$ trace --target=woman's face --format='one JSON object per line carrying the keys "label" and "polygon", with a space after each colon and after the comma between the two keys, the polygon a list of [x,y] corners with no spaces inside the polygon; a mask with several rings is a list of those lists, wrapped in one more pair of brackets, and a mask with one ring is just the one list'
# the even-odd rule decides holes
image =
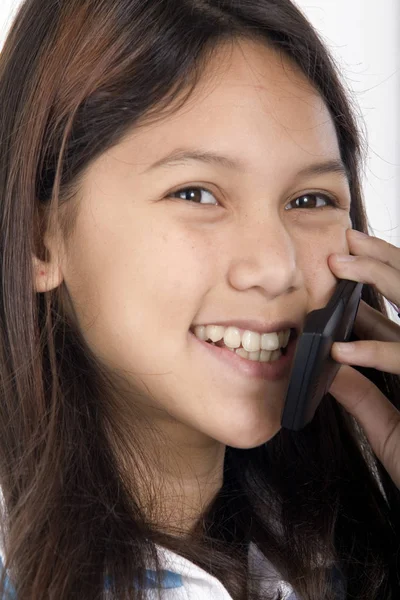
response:
{"label": "woman's face", "polygon": [[[326,106],[302,74],[274,51],[252,41],[242,42],[229,53],[226,46],[215,52],[201,82],[185,106],[160,121],[138,128],[89,167],[83,181],[77,226],[62,263],[62,272],[86,340],[95,353],[110,366],[122,370],[138,394],[131,397],[157,425],[181,440],[215,440],[231,446],[250,449],[265,442],[278,432],[289,370],[272,380],[248,372],[246,359],[235,357],[239,365],[221,358],[221,351],[196,339],[190,331],[193,326],[252,320],[256,331],[276,330],[277,322],[301,328],[307,312],[325,305],[337,282],[327,264],[328,254],[347,251],[345,231],[349,226],[350,193],[346,176],[339,167],[340,157],[334,126]],[[159,165],[155,164],[176,151],[219,154],[227,159],[179,159]],[[179,189],[204,188],[179,194]]]}

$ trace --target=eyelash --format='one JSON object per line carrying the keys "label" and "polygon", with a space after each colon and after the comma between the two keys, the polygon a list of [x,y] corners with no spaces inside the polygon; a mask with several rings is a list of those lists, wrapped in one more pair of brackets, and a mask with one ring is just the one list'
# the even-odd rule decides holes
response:
{"label": "eyelash", "polygon": [[[339,207],[339,202],[332,196],[326,193],[316,192],[308,192],[298,196],[290,201],[289,204],[301,198],[310,197],[322,198],[326,201],[328,201],[328,205],[311,208],[306,206],[301,210],[316,210],[314,209],[322,210],[330,206],[335,208]],[[202,191],[210,194],[218,201],[215,196],[211,191],[206,188],[199,186],[189,186],[177,190],[171,193],[166,197],[173,197],[186,192],[191,191]],[[208,206],[206,205],[216,206],[216,204],[195,202],[192,200],[181,198],[176,198],[190,203],[195,204],[202,206]],[[284,210],[288,210],[286,206]],[[299,207],[293,207],[296,208],[301,208]]]}

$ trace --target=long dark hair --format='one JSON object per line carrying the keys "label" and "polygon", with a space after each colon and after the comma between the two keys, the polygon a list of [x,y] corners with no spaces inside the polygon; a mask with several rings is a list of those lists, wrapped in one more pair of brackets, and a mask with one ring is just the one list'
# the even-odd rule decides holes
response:
{"label": "long dark hair", "polygon": [[[119,401],[114,377],[91,351],[80,333],[64,283],[52,292],[34,293],[32,255],[48,259],[42,236],[57,215],[65,240],[74,229],[80,178],[93,160],[120,141],[130,128],[174,110],[188,98],[217,44],[245,37],[265,42],[296,62],[326,102],[335,125],[342,158],[349,172],[352,199],[351,216],[354,228],[367,232],[367,222],[360,191],[360,141],[352,110],[334,64],[313,28],[290,0],[25,0],[19,9],[0,56],[0,478],[3,497],[3,534],[7,569],[18,599],[73,598],[90,599],[107,598],[142,598],[139,582],[150,560],[157,564],[156,544],[173,549],[219,578],[235,600],[268,597],[267,592],[257,592],[247,566],[249,543],[253,541],[304,600],[334,599],[331,564],[345,577],[348,598],[368,600],[398,598],[399,492],[371,451],[356,423],[328,394],[311,424],[298,434],[283,430],[267,443],[250,450],[227,448],[222,489],[202,516],[192,536],[173,536],[158,531],[144,516],[135,493],[135,477],[126,473],[116,457],[124,436],[113,416],[113,403]],[[398,408],[400,403],[400,378],[372,370],[363,370]],[[363,300],[386,315],[382,298],[371,286],[364,286]],[[131,434],[128,449],[134,459],[142,450]]]}

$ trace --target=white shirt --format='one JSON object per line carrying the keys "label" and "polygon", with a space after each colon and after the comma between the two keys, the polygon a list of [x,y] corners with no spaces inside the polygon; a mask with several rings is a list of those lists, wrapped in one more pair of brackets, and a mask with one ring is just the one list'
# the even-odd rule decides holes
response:
{"label": "white shirt", "polygon": [[[162,589],[160,597],[164,600],[232,600],[231,596],[220,581],[206,571],[185,558],[168,549],[156,546],[164,576],[162,583]],[[254,544],[250,544],[249,555],[249,570],[261,576],[259,590],[273,592],[277,598],[279,592],[283,600],[297,600],[292,587],[283,581],[269,562],[261,553]],[[152,589],[153,581],[155,581],[155,572],[148,568],[147,573],[148,583],[146,599],[151,600],[158,598],[159,589]]]}

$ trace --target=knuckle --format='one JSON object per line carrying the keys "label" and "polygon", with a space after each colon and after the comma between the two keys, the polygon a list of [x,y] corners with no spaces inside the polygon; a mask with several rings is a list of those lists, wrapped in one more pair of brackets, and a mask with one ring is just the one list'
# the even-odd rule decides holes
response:
{"label": "knuckle", "polygon": [[368,352],[369,356],[373,362],[375,367],[377,367],[380,362],[382,357],[384,353],[383,344],[376,340],[373,340],[368,343]]}

